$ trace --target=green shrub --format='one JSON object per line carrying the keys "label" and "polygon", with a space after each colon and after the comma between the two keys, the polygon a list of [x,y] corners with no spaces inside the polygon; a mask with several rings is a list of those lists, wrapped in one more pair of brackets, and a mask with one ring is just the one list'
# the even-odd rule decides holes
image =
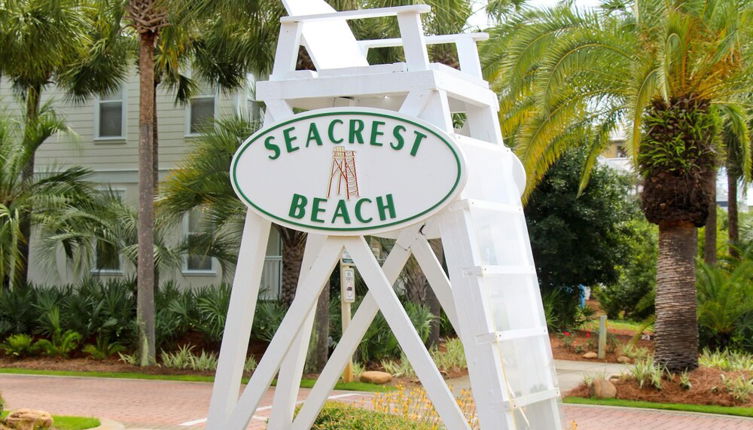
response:
{"label": "green shrub", "polygon": [[260,302],[257,305],[252,328],[252,336],[256,339],[269,342],[273,337],[284,317],[287,310],[284,305],[278,302]]}
{"label": "green shrub", "polygon": [[176,351],[172,353],[162,351],[160,355],[162,365],[169,368],[184,369],[203,371],[216,370],[218,359],[216,354],[202,350],[199,356],[193,353],[194,346],[190,345],[184,345]]}
{"label": "green shrub", "polygon": [[398,360],[394,360],[390,359],[382,360],[381,364],[385,371],[396,377],[416,378],[416,374],[407,358],[403,352]]}
{"label": "green shrub", "polygon": [[443,351],[436,347],[432,348],[431,355],[435,363],[440,371],[458,371],[467,368],[466,358],[463,345],[459,338],[452,338],[445,342]]}
{"label": "green shrub", "polygon": [[610,319],[626,318],[642,320],[654,313],[654,305],[656,270],[656,260],[658,255],[657,234],[657,227],[641,218],[627,222],[624,229],[629,232],[626,236],[629,257],[617,267],[619,275],[617,282],[606,286],[594,288],[594,295]]}
{"label": "green shrub", "polygon": [[720,376],[725,388],[732,396],[736,400],[740,402],[748,402],[753,394],[753,379],[749,379],[743,375],[739,375],[730,379],[723,374]]}
{"label": "green shrub", "polygon": [[665,370],[662,366],[655,364],[652,357],[648,357],[648,358],[636,361],[634,365],[630,370],[631,374],[636,380],[641,388],[649,384],[658,390],[662,390],[662,380]]}
{"label": "green shrub", "polygon": [[322,410],[313,425],[311,430],[372,430],[379,429],[402,430],[433,430],[437,427],[397,416],[332,402],[328,402]]}
{"label": "green shrub", "polygon": [[87,344],[82,351],[96,360],[103,360],[125,351],[125,347],[116,342],[109,342],[105,336],[99,336],[97,339],[95,344]]}
{"label": "green shrub", "polygon": [[34,354],[36,350],[33,339],[30,335],[24,334],[16,334],[8,337],[4,343],[0,345],[5,354],[17,358],[22,358]]}
{"label": "green shrub", "polygon": [[12,289],[0,288],[0,338],[4,338],[15,333],[31,333],[35,325],[35,321],[37,317],[37,312],[33,306],[36,301],[37,289],[31,285],[24,288],[14,288]]}
{"label": "green shrub", "polygon": [[203,333],[206,339],[210,342],[219,344],[221,340],[230,299],[231,287],[225,283],[218,286],[210,286],[199,289],[195,294],[196,298],[195,305],[198,311],[199,319],[196,323],[196,328]]}
{"label": "green shrub", "polygon": [[750,319],[745,317],[753,313],[753,285],[750,281],[753,277],[753,260],[745,258],[735,264],[727,265],[711,266],[699,261],[697,280],[698,308],[698,317],[701,345],[714,349],[733,348],[740,349],[741,345],[736,340],[740,332],[753,330]]}
{"label": "green shrub", "polygon": [[43,354],[52,357],[60,357],[64,358],[68,357],[70,353],[76,350],[81,340],[81,335],[73,330],[68,330],[64,332],[59,331],[54,334],[51,339],[40,339],[35,343],[34,347]]}

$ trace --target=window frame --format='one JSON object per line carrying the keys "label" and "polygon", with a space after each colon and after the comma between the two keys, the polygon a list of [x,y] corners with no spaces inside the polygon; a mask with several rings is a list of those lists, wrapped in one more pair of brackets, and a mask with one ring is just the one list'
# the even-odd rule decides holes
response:
{"label": "window frame", "polygon": [[[181,271],[182,274],[188,276],[217,276],[217,264],[214,257],[210,257],[210,269],[190,269],[188,266],[188,261],[190,254],[186,253],[182,256]],[[181,226],[183,239],[186,240],[192,232],[189,231],[189,222],[190,210],[183,215]],[[198,210],[198,208],[194,208],[193,210]]]}
{"label": "window frame", "polygon": [[212,94],[200,94],[190,97],[185,109],[184,130],[184,137],[195,137],[202,136],[202,133],[198,132],[195,133],[191,131],[192,105],[192,101],[196,99],[212,99],[214,108],[212,117],[215,121],[218,117],[219,95],[219,87],[212,85]]}
{"label": "window frame", "polygon": [[97,94],[94,99],[94,125],[93,140],[96,142],[123,142],[127,140],[127,89],[126,85],[122,85],[120,88],[121,97],[119,101],[121,104],[121,136],[100,136],[100,127],[101,111],[100,107],[102,104],[115,103],[115,100],[102,100],[100,94]]}

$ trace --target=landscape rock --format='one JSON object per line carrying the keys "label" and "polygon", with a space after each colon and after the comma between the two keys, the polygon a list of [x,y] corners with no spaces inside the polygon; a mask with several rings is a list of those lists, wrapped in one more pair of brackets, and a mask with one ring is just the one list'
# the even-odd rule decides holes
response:
{"label": "landscape rock", "polygon": [[617,390],[614,384],[607,380],[602,378],[596,378],[591,385],[591,396],[602,399],[611,398],[616,398]]}
{"label": "landscape rock", "polygon": [[628,364],[632,362],[632,361],[629,357],[625,356],[619,356],[617,359],[618,362],[624,364]]}
{"label": "landscape rock", "polygon": [[590,351],[591,352],[587,352],[581,357],[588,359],[595,359],[599,356],[598,355],[596,352]]}
{"label": "landscape rock", "polygon": [[52,427],[53,421],[51,414],[45,411],[29,409],[19,409],[12,412],[5,418],[4,423],[7,427],[16,430],[29,430],[48,429]]}
{"label": "landscape rock", "polygon": [[379,385],[389,383],[392,379],[392,375],[388,373],[379,371],[366,371],[360,374],[360,382],[370,383]]}

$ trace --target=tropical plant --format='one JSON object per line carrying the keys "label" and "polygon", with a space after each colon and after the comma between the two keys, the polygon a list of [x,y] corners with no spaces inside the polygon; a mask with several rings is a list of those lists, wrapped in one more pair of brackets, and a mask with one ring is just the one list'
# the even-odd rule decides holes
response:
{"label": "tropical plant", "polygon": [[484,67],[495,88],[501,91],[503,133],[524,161],[532,189],[548,168],[568,147],[585,146],[589,152],[580,188],[585,188],[590,170],[620,124],[628,126],[628,150],[643,180],[642,207],[647,219],[659,226],[659,248],[656,301],[657,361],[674,371],[697,367],[698,332],[696,322],[695,271],[696,227],[704,226],[710,205],[710,194],[719,158],[718,132],[720,115],[729,121],[749,154],[747,116],[740,102],[749,85],[753,4],[745,0],[636,0],[593,11],[580,12],[566,4],[551,10],[525,10],[493,29],[492,41],[484,45]]}
{"label": "tropical plant", "polygon": [[73,330],[66,330],[64,333],[61,329],[53,333],[51,339],[40,339],[33,345],[36,349],[46,355],[54,357],[60,357],[64,358],[68,357],[70,353],[77,349],[80,341],[81,341],[81,335]]}
{"label": "tropical plant", "polygon": [[643,319],[654,313],[654,300],[656,276],[657,242],[657,232],[655,227],[643,219],[635,219],[628,222],[625,228],[632,233],[627,239],[627,258],[616,267],[619,275],[616,283],[594,288],[593,292],[601,307],[607,314],[610,319],[624,318],[631,319]]}
{"label": "tropical plant", "polygon": [[[54,84],[73,99],[80,99],[92,94],[112,91],[122,83],[127,73],[127,65],[124,53],[126,45],[119,36],[119,27],[112,24],[112,14],[117,12],[117,7],[113,8],[114,1],[101,1],[95,2],[75,0],[48,1],[32,0],[14,0],[5,2],[0,10],[0,57],[5,59],[0,65],[0,74],[8,79],[23,101],[24,115],[21,147],[27,152],[21,171],[22,180],[29,181],[34,175],[34,154],[41,143],[38,131],[40,119],[45,110],[41,103],[43,91]],[[26,212],[17,212],[18,236],[29,237],[32,224],[31,215]],[[18,241],[19,261],[28,260],[29,247],[27,241]],[[26,270],[19,268],[18,280],[23,285],[27,278]]]}
{"label": "tropical plant", "polygon": [[[94,188],[86,181],[91,171],[78,167],[72,167],[62,170],[50,170],[30,176],[23,173],[37,148],[51,135],[68,130],[61,119],[45,104],[32,124],[25,124],[2,117],[0,121],[0,278],[7,289],[24,286],[27,259],[19,244],[28,242],[30,238],[22,226],[26,217],[40,228],[43,236],[54,234],[56,229],[63,225],[84,225],[99,209]],[[62,236],[55,236],[54,247],[70,248],[76,240]]]}
{"label": "tropical plant", "polygon": [[5,354],[17,358],[21,358],[32,354],[36,352],[36,348],[34,346],[34,340],[29,334],[15,334],[8,337],[0,346]]}
{"label": "tropical plant", "polygon": [[89,344],[85,345],[82,351],[91,357],[96,360],[104,360],[115,355],[123,352],[127,349],[122,345],[116,342],[109,342],[105,336],[98,336],[95,344]]}
{"label": "tropical plant", "polygon": [[744,258],[740,263],[731,267],[717,266],[711,266],[703,262],[699,262],[698,282],[697,286],[698,294],[698,323],[701,329],[701,336],[702,344],[713,349],[735,347],[735,341],[744,330],[753,330],[753,326],[750,326],[750,319],[745,317],[753,314],[753,302],[750,298],[753,293],[753,285],[751,281],[753,277],[753,261]]}

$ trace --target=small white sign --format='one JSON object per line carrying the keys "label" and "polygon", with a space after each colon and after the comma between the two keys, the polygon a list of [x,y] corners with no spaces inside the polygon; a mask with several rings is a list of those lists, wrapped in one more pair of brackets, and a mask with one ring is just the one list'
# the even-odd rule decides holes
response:
{"label": "small white sign", "polygon": [[466,180],[463,156],[450,136],[428,123],[387,110],[360,108],[334,108],[309,111],[260,130],[241,145],[232,162],[231,179],[237,194],[252,210],[276,223],[298,230],[333,235],[363,235],[393,230],[422,221],[438,211],[458,195]]}
{"label": "small white sign", "polygon": [[355,303],[355,269],[351,267],[347,267],[342,270],[342,293],[343,301],[347,303]]}

